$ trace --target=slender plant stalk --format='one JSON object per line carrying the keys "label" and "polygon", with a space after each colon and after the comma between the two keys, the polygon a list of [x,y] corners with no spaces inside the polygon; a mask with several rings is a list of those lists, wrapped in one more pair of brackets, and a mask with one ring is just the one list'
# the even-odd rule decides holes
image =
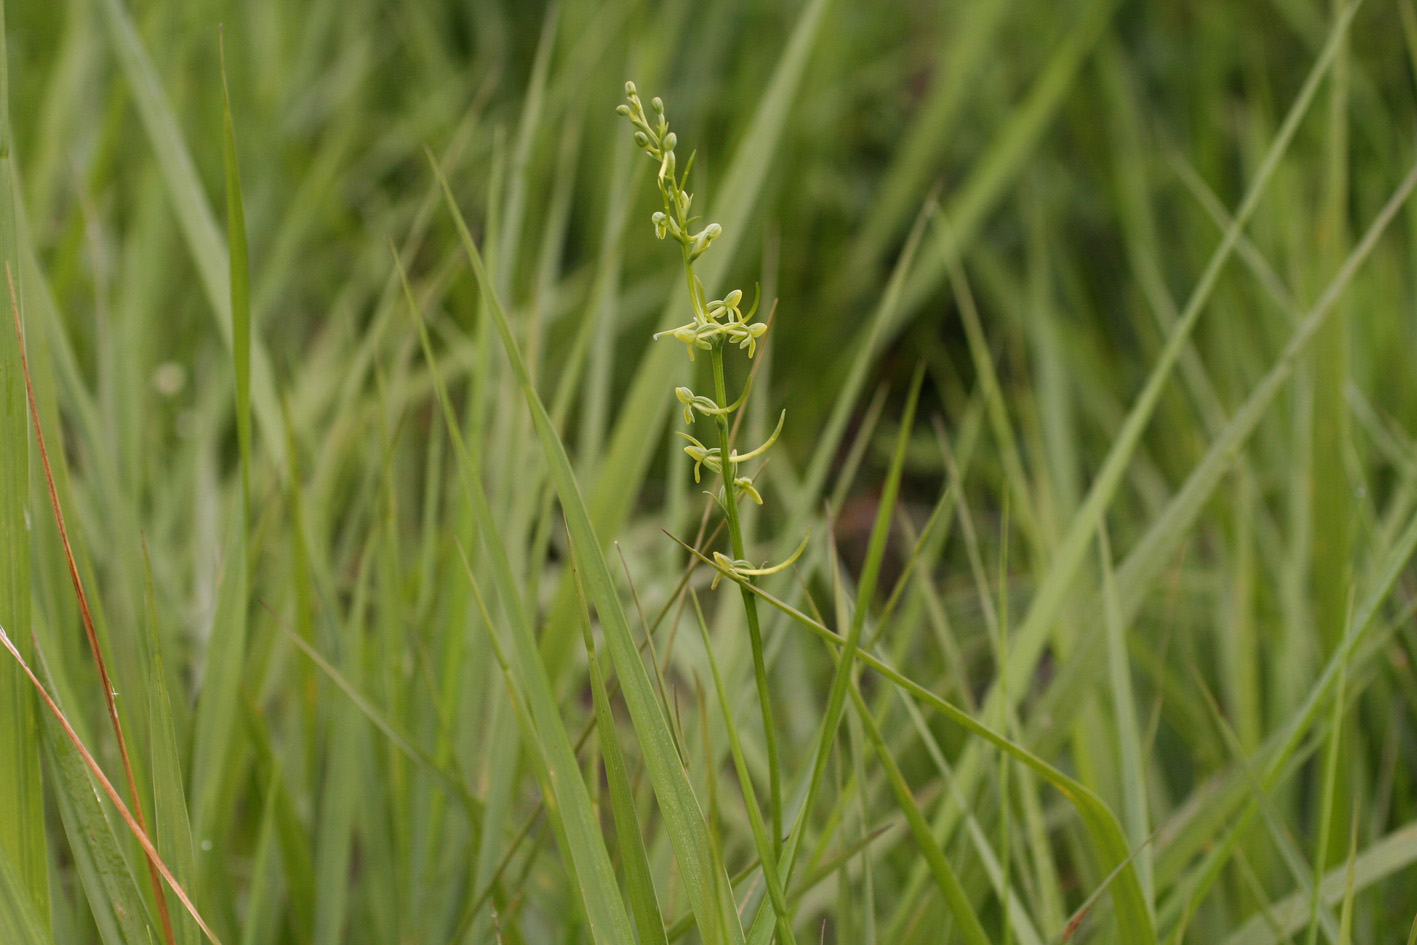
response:
{"label": "slender plant stalk", "polygon": [[[783,837],[781,784],[776,736],[756,597],[745,587],[740,586],[749,631],[756,684],[761,708],[769,773],[771,837],[774,857],[780,857]],[[737,560],[745,559],[746,555],[740,519],[735,501],[724,504],[733,558]],[[721,403],[727,402],[722,349],[718,348],[711,353],[716,399]],[[715,420],[718,428],[721,455],[731,455],[731,436],[727,415],[716,415]],[[730,470],[726,465],[722,472],[725,494],[732,489]]]}

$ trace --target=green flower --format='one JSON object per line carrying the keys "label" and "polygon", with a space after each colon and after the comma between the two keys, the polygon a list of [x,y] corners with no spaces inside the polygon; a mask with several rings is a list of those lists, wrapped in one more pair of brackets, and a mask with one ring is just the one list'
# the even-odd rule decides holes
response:
{"label": "green flower", "polygon": [[746,580],[755,576],[765,576],[780,572],[795,563],[805,551],[810,537],[810,531],[796,549],[787,559],[777,565],[756,567],[746,560],[732,559],[718,551],[713,553],[714,564],[720,569],[710,588],[715,590],[723,576],[728,576],[738,580]]}

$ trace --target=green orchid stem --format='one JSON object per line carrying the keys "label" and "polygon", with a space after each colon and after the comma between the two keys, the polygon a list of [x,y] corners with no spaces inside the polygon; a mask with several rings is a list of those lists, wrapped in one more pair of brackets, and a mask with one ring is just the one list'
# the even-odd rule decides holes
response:
{"label": "green orchid stem", "polygon": [[[748,623],[755,675],[762,716],[769,774],[769,803],[774,857],[780,857],[783,842],[782,799],[775,729],[756,597],[745,585],[740,587]],[[726,414],[713,417],[719,432],[721,464],[725,500],[724,505],[734,560],[744,560],[746,556],[737,506],[736,465],[731,458],[729,422]],[[728,403],[723,362],[723,346],[720,342],[711,351],[716,400],[720,404]]]}

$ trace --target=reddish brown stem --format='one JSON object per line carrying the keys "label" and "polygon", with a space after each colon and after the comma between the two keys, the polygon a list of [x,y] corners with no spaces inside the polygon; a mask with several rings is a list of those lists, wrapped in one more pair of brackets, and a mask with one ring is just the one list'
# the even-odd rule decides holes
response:
{"label": "reddish brown stem", "polygon": [[[90,609],[73,553],[58,498],[33,389],[13,275],[8,260],[5,267],[28,401],[49,495],[71,579],[76,595],[87,640],[98,670],[108,714],[115,734],[137,825],[144,836],[149,834],[117,708],[114,692],[97,637]],[[175,945],[175,937],[159,871],[153,860],[148,858],[148,870],[166,943]]]}

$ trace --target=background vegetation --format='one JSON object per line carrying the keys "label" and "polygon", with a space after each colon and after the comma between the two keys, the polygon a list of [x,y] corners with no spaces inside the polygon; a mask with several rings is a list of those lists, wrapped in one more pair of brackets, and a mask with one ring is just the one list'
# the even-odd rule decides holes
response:
{"label": "background vegetation", "polygon": [[[1417,13],[1411,0],[1168,3],[1110,0],[854,3],[808,0],[514,3],[55,0],[5,6],[0,138],[0,252],[17,280],[38,415],[106,678],[91,653],[28,412],[14,326],[0,318],[0,623],[223,943],[878,942],[1407,942],[1417,908],[1417,573],[1417,213],[1413,187]],[[675,385],[704,386],[706,364],[649,335],[688,317],[679,260],[652,236],[653,171],[614,112],[628,78],[666,102],[700,212],[725,230],[699,270],[711,298],[758,281],[777,312],[758,354],[740,442],[760,443],[786,406],[787,424],[744,519],[750,560],[778,562],[811,533],[797,567],[760,581],[775,747],[768,751],[740,595],[663,533],[725,550],[681,447]],[[0,942],[126,945],[201,937],[16,661],[4,655],[0,685]],[[754,834],[780,781],[787,837]]]}

